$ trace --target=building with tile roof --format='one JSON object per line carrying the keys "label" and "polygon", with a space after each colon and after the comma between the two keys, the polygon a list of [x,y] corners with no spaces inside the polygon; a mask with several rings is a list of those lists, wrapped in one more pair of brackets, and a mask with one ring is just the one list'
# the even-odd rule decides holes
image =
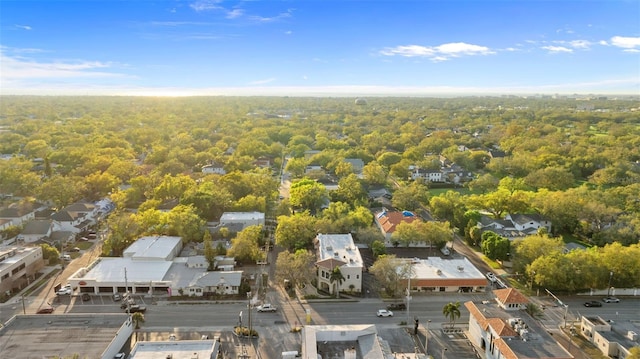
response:
{"label": "building with tile roof", "polygon": [[374,214],[374,219],[376,224],[385,237],[385,243],[387,247],[393,246],[391,239],[392,234],[394,233],[397,226],[401,223],[411,223],[415,221],[422,221],[415,213],[408,211],[395,211],[384,209]]}
{"label": "building with tile roof", "polygon": [[[522,294],[504,290],[496,295],[496,303],[487,302],[477,303],[470,301],[463,303],[470,313],[469,322],[468,338],[480,354],[484,353],[484,358],[491,359],[526,359],[530,358],[565,359],[573,359],[572,355],[557,342],[539,322],[532,318],[523,310],[515,309],[507,304],[523,304]],[[510,309],[505,311],[505,303],[506,307]]]}
{"label": "building with tile roof", "polygon": [[514,288],[507,288],[503,289],[495,290],[493,292],[496,298],[498,305],[505,310],[520,310],[526,309],[526,306],[529,302],[528,298]]}

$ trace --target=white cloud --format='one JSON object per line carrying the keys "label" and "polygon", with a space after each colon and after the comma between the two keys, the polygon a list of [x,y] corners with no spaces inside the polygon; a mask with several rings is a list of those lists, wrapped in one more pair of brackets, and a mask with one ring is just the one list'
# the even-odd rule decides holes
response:
{"label": "white cloud", "polygon": [[593,44],[589,41],[585,40],[574,40],[569,42],[569,45],[574,48],[579,49],[588,49]]}
{"label": "white cloud", "polygon": [[629,37],[615,36],[611,38],[611,45],[618,47],[620,47],[626,49],[633,49],[640,48],[640,37]]}
{"label": "white cloud", "polygon": [[551,53],[571,53],[574,51],[571,49],[566,47],[560,46],[543,46],[542,49],[544,49],[550,52]]}
{"label": "white cloud", "polygon": [[287,35],[291,35],[293,32],[289,30],[290,31],[285,31],[286,36]]}
{"label": "white cloud", "polygon": [[244,10],[242,9],[234,9],[229,11],[228,11],[226,15],[226,18],[230,19],[234,19],[242,16],[243,14],[244,16]]}
{"label": "white cloud", "polygon": [[3,52],[0,52],[0,82],[13,83],[33,79],[53,79],[76,78],[95,78],[118,77],[124,77],[124,75],[103,70],[113,68],[113,63],[94,61],[62,61],[40,62],[24,57],[8,55],[6,53],[7,48],[2,48]]}
{"label": "white cloud", "polygon": [[485,55],[494,53],[489,48],[482,46],[459,42],[457,43],[450,43],[441,45],[436,47],[436,51],[446,55],[454,56],[465,55]]}
{"label": "white cloud", "polygon": [[218,10],[223,9],[219,4],[223,1],[219,0],[199,0],[190,4],[189,6],[196,11],[201,12],[199,11],[203,11]]}
{"label": "white cloud", "polygon": [[31,26],[25,25],[17,25],[17,24],[14,26],[20,29],[27,30],[32,30]]}
{"label": "white cloud", "polygon": [[455,57],[465,56],[485,55],[494,54],[495,52],[486,47],[460,42],[448,43],[433,47],[422,46],[418,45],[406,45],[390,48],[386,48],[380,51],[380,54],[387,56],[420,57],[426,57],[435,62],[445,61]]}
{"label": "white cloud", "polygon": [[294,12],[290,9],[285,12],[284,12],[272,17],[252,16],[248,17],[250,19],[257,22],[266,23],[271,22],[275,22],[288,18],[292,17],[292,12]]}

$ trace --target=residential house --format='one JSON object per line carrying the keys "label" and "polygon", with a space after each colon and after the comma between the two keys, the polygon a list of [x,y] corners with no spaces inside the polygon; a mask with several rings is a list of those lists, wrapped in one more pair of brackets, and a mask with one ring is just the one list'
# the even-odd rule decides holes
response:
{"label": "residential house", "polygon": [[0,209],[0,220],[4,219],[10,222],[9,226],[19,226],[30,220],[35,219],[35,205],[28,203],[22,203],[20,204],[13,204],[8,207]]}
{"label": "residential house", "polygon": [[207,174],[214,174],[225,175],[226,171],[222,165],[218,164],[210,164],[202,167],[202,173]]}
{"label": "residential house", "polygon": [[100,214],[100,207],[90,203],[85,203],[79,202],[70,205],[51,215],[53,222],[55,231],[68,231],[78,233],[89,230],[87,229],[96,224]]}
{"label": "residential house", "polygon": [[393,211],[385,209],[374,214],[374,219],[376,224],[385,237],[385,245],[388,247],[394,246],[391,240],[392,235],[395,231],[396,227],[401,223],[410,223],[421,220],[415,213],[408,211]]}
{"label": "residential house", "polygon": [[226,227],[230,225],[238,225],[242,228],[239,229],[242,230],[248,227],[257,225],[263,228],[265,225],[265,214],[261,212],[224,212],[221,217],[219,227]]}
{"label": "residential house", "polygon": [[411,173],[411,177],[414,181],[420,179],[424,181],[431,182],[444,182],[442,173],[440,169],[429,169],[415,168]]}
{"label": "residential house", "polygon": [[316,263],[318,278],[318,288],[332,294],[335,293],[336,282],[331,282],[331,273],[338,267],[344,278],[343,282],[339,284],[339,291],[360,293],[362,289],[362,275],[364,264],[359,249],[355,246],[351,234],[318,234],[314,241],[317,253],[317,259]]}
{"label": "residential house", "polygon": [[344,161],[350,164],[351,164],[353,171],[356,175],[361,175],[365,164],[363,160],[358,158],[346,158]]}
{"label": "residential house", "polygon": [[224,295],[230,295],[239,294],[239,289],[242,277],[242,271],[210,271],[198,274],[197,274],[185,289],[185,295],[194,296],[204,296],[213,294]]}
{"label": "residential house", "polygon": [[491,231],[503,237],[511,239],[521,238],[538,233],[539,228],[545,228],[549,233],[551,230],[551,221],[537,214],[509,214],[503,219],[495,219],[485,215],[481,216],[480,220],[477,224],[477,226],[482,232]]}
{"label": "residential house", "polygon": [[43,220],[38,220],[34,219],[27,222],[25,226],[18,236],[18,240],[19,240],[25,243],[31,243],[39,241],[44,239],[48,239],[51,235],[53,231],[53,222],[51,219]]}

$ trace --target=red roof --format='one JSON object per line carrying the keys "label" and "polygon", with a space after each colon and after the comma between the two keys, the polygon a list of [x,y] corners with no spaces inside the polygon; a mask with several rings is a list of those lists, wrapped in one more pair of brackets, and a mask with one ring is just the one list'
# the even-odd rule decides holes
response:
{"label": "red roof", "polygon": [[401,223],[412,223],[413,221],[420,220],[420,218],[414,215],[409,217],[402,212],[396,211],[386,211],[386,210],[376,214],[376,219],[382,229],[386,233],[393,233],[397,225]]}
{"label": "red roof", "polygon": [[522,294],[514,288],[505,288],[507,289],[494,290],[493,292],[498,300],[504,305],[513,304],[526,304],[530,301]]}

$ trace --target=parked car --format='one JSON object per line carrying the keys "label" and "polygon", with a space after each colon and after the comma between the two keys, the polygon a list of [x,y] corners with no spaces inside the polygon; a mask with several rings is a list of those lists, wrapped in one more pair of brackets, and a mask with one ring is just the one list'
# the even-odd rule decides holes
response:
{"label": "parked car", "polygon": [[493,283],[497,281],[497,278],[494,273],[490,272],[487,272],[486,275],[487,279]]}
{"label": "parked car", "polygon": [[54,308],[50,306],[48,307],[44,307],[39,309],[36,313],[39,314],[49,314],[53,313],[54,309]]}
{"label": "parked car", "polygon": [[83,237],[79,238],[79,241],[86,241],[90,240],[86,237]]}
{"label": "parked car", "polygon": [[388,311],[389,310],[406,310],[406,304],[404,303],[392,303],[387,306]]}
{"label": "parked car", "polygon": [[91,298],[90,294],[86,293],[83,293],[81,297],[82,301],[87,301],[91,300]]}
{"label": "parked car", "polygon": [[598,301],[588,301],[584,303],[585,308],[586,307],[601,307],[602,305],[602,303]]}
{"label": "parked car", "polygon": [[67,251],[72,252],[80,252],[80,248],[78,247],[73,247],[75,248],[71,248]]}
{"label": "parked car", "polygon": [[257,309],[258,312],[276,312],[277,310],[277,308],[271,304],[265,303],[265,304],[258,306]]}
{"label": "parked car", "polygon": [[70,255],[66,254],[63,255],[59,258],[65,261],[71,261],[72,259]]}
{"label": "parked car", "polygon": [[130,313],[134,313],[138,312],[142,313],[146,312],[146,308],[145,306],[141,306],[137,304],[130,306],[129,311]]}
{"label": "parked car", "polygon": [[607,297],[602,299],[602,301],[606,303],[618,303],[621,301],[618,298],[614,297]]}
{"label": "parked car", "polygon": [[112,296],[113,301],[117,301],[116,302],[121,300],[122,298],[122,296],[118,293],[116,293],[112,295]]}
{"label": "parked car", "polygon": [[380,317],[393,317],[393,312],[389,310],[385,309],[381,309],[377,311],[377,316]]}
{"label": "parked car", "polygon": [[65,295],[71,295],[73,292],[72,288],[70,286],[66,286],[61,288],[56,292],[56,295],[60,296]]}

